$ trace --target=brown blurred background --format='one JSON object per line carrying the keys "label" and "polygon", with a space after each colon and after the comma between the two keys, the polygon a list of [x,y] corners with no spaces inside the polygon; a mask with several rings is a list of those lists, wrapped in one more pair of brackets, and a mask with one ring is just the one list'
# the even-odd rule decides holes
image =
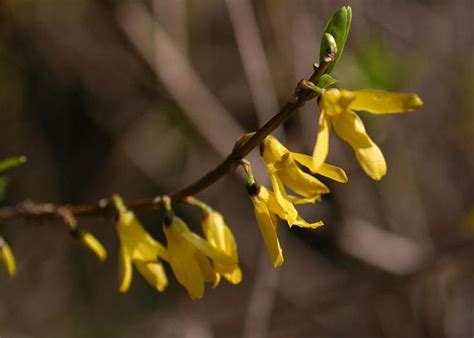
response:
{"label": "brown blurred background", "polygon": [[[348,3],[353,7],[353,26],[345,52],[335,72],[341,87],[414,91],[422,97],[426,105],[417,112],[393,116],[362,116],[372,137],[382,149],[389,165],[388,175],[380,182],[371,181],[360,169],[349,146],[333,137],[329,162],[345,167],[351,181],[346,185],[328,182],[333,192],[317,205],[301,210],[308,219],[322,218],[327,226],[314,231],[280,228],[286,264],[274,271],[267,258],[241,175],[230,175],[198,196],[223,213],[237,237],[245,280],[236,287],[223,282],[217,289],[207,289],[203,301],[193,302],[172,277],[168,290],[161,294],[151,289],[136,271],[130,291],[124,295],[117,293],[116,236],[110,220],[84,219],[80,224],[95,233],[109,249],[109,259],[103,265],[71,239],[64,224],[21,220],[0,226],[17,257],[19,272],[13,280],[0,271],[0,337],[32,337],[378,337],[472,337],[474,333],[474,180],[473,103],[474,73],[472,0],[369,0],[365,1],[305,0],[259,0],[192,1],[180,0],[4,0],[0,4],[0,158],[21,153],[28,157],[28,164],[12,172],[5,205],[30,199],[60,203],[92,202],[116,192],[128,198],[150,197],[183,187],[213,167],[230,151],[236,138],[244,131],[252,131],[267,120],[291,95],[298,80],[309,76],[319,51],[319,41],[325,22],[336,9]],[[294,151],[311,152],[318,116],[315,102],[310,102],[275,133]],[[162,239],[160,214],[143,214],[143,219],[150,231]],[[194,229],[199,229],[197,210],[183,207],[178,210]],[[249,158],[255,163],[259,180],[266,181],[256,150]]]}

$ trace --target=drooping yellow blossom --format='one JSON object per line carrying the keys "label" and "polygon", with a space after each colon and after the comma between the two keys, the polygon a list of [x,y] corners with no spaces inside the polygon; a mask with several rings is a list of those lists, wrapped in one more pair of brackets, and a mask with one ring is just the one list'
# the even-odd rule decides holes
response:
{"label": "drooping yellow blossom", "polygon": [[[295,225],[306,228],[316,228],[323,225],[323,221],[309,223],[296,213],[296,215],[292,215],[295,209],[293,204],[299,202],[298,199],[289,197],[285,199],[288,202],[283,205],[277,200],[277,194],[273,193],[263,186],[254,183],[247,186],[249,195],[254,205],[254,209],[256,218],[271,261],[274,267],[280,266],[284,260],[281,247],[278,238],[277,232],[278,224],[276,216],[287,221],[289,226]],[[284,210],[289,207],[292,210]],[[291,220],[287,217],[291,215]]]}
{"label": "drooping yellow blossom", "polygon": [[121,245],[119,252],[119,292],[126,292],[129,288],[132,278],[132,263],[150,285],[159,291],[163,291],[166,287],[168,283],[167,276],[159,258],[166,260],[168,259],[168,253],[166,248],[149,234],[131,211],[127,210],[120,196],[114,195],[112,201],[117,211],[116,228]]}
{"label": "drooping yellow blossom", "polygon": [[236,257],[232,257],[217,249],[204,239],[196,234],[190,231],[186,224],[178,217],[168,213],[165,217],[163,224],[163,228],[167,241],[169,261],[174,274],[179,283],[183,285],[193,300],[202,298],[204,293],[204,282],[211,282],[215,287],[219,280],[219,276],[214,269],[210,259],[217,264],[232,267],[238,264]]}
{"label": "drooping yellow blossom", "polygon": [[[329,188],[315,177],[303,171],[297,164],[303,165],[313,172],[330,178],[339,182],[346,183],[348,180],[344,170],[338,167],[324,163],[319,167],[314,167],[312,157],[307,155],[291,152],[285,147],[274,137],[270,135],[261,144],[260,150],[270,176],[275,179],[280,181],[287,187],[297,194],[309,199],[318,200],[322,194],[329,192]],[[273,188],[276,194],[278,190],[273,184]],[[272,185],[274,181],[272,178]]]}
{"label": "drooping yellow blossom", "polygon": [[[225,222],[223,216],[218,212],[211,209],[203,214],[202,221],[202,227],[204,235],[208,242],[214,247],[220,250],[231,257],[238,263],[238,258],[237,245],[232,232]],[[233,265],[224,265],[217,262],[213,262],[215,272],[222,276],[232,284],[239,284],[242,279],[242,273],[237,263]]]}
{"label": "drooping yellow blossom", "polygon": [[313,153],[313,167],[318,168],[323,164],[328,154],[330,130],[333,126],[337,135],[351,145],[354,150],[357,159],[364,171],[374,180],[380,180],[386,173],[386,162],[381,151],[368,135],[362,121],[354,111],[363,110],[375,114],[387,114],[411,111],[422,106],[423,102],[416,94],[408,93],[394,93],[377,90],[365,90],[351,91],[335,89],[330,89],[321,94],[320,107],[320,113],[318,132],[315,147]]}
{"label": "drooping yellow blossom", "polygon": [[4,264],[9,275],[11,277],[15,276],[16,272],[16,261],[12,251],[10,247],[6,241],[1,237],[0,238],[0,257],[3,263]]}
{"label": "drooping yellow blossom", "polygon": [[94,254],[95,254],[100,261],[105,261],[107,257],[107,251],[97,238],[89,232],[77,229],[73,234],[79,241],[82,245]]}

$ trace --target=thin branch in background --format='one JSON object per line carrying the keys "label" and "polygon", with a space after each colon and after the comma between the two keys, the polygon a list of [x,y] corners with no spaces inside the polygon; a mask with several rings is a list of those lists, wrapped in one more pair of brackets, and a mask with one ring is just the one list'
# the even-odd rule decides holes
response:
{"label": "thin branch in background", "polygon": [[[428,222],[426,207],[423,202],[418,180],[417,180],[414,162],[407,149],[410,149],[409,137],[403,128],[395,123],[391,127],[390,134],[399,136],[399,143],[392,145],[394,155],[399,157],[394,157],[394,162],[398,164],[398,171],[404,172],[401,177],[404,182],[396,181],[397,177],[393,177],[385,182],[385,184],[376,186],[379,195],[378,202],[379,208],[384,214],[383,218],[388,220],[387,222],[392,231],[399,235],[414,239],[423,244],[429,246],[433,246],[433,241]],[[402,187],[406,190],[410,186],[410,193],[405,195],[402,200],[396,198],[393,192]],[[454,201],[453,204],[459,203],[461,201]]]}
{"label": "thin branch in background", "polygon": [[[246,77],[249,85],[256,111],[258,120],[260,124],[269,119],[278,108],[278,101],[274,87],[270,69],[266,56],[256,19],[250,0],[225,0],[226,4],[234,32]],[[279,138],[284,136],[282,131],[278,131],[274,134]]]}
{"label": "thin branch in background", "polygon": [[[291,49],[293,53],[292,59],[294,72],[293,77],[294,81],[298,79],[307,71],[307,66],[314,62],[314,55],[318,52],[317,36],[315,28],[321,26],[314,24],[315,19],[313,14],[308,7],[305,0],[297,0],[295,4],[288,5],[295,15],[291,15],[290,30]],[[300,109],[298,116],[300,120],[301,130],[304,137],[303,145],[309,149],[313,146],[315,137],[315,132],[317,124],[317,116],[315,113],[316,107],[313,105],[306,105]],[[303,44],[299,43],[302,39],[309,43]]]}
{"label": "thin branch in background", "polygon": [[[274,306],[276,293],[280,282],[281,272],[279,269],[273,269],[268,263],[268,256],[265,250],[259,250],[258,263],[256,267],[257,274],[255,282],[250,295],[244,322],[242,337],[245,338],[262,338],[268,336],[271,317]],[[281,240],[281,235],[279,237]]]}
{"label": "thin branch in background", "polygon": [[[118,9],[119,22],[132,41],[142,53],[145,58],[152,66],[157,76],[162,82],[176,102],[192,121],[200,133],[205,136],[213,148],[224,158],[229,151],[229,147],[239,135],[245,133],[240,125],[232,118],[230,113],[224,108],[198,76],[188,61],[163,29],[160,23],[158,23],[144,6],[137,2],[134,2],[125,6],[121,5]],[[133,38],[131,28],[135,22],[148,22],[147,27],[153,27],[154,55],[147,55],[143,50],[143,45]]]}
{"label": "thin branch in background", "polygon": [[407,275],[419,271],[420,267],[424,266],[426,262],[433,258],[430,246],[426,245],[382,229],[368,222],[355,218],[351,218],[350,224],[345,224],[339,238],[339,246],[345,251],[363,261],[382,270],[389,272],[395,275]]}
{"label": "thin branch in background", "polygon": [[187,7],[187,0],[175,0],[171,1],[167,0],[152,0],[152,11],[155,16],[157,16],[162,25],[169,35],[170,39],[174,42],[176,46],[184,55],[188,55],[189,41]]}

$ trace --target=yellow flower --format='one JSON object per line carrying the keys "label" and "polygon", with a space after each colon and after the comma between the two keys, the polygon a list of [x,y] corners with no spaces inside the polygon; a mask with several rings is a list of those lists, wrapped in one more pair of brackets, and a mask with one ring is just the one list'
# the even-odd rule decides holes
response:
{"label": "yellow flower", "polygon": [[132,212],[127,209],[119,196],[115,195],[112,199],[117,212],[116,228],[121,245],[119,252],[119,292],[126,292],[131,284],[132,274],[132,263],[150,285],[159,291],[163,291],[166,287],[168,283],[167,277],[163,267],[158,257],[168,260],[168,253],[165,247],[160,243],[152,238]]}
{"label": "yellow flower", "polygon": [[324,163],[318,167],[314,167],[312,157],[304,154],[291,152],[285,147],[274,136],[267,136],[265,140],[261,143],[260,151],[263,158],[272,181],[272,185],[276,194],[279,189],[274,185],[275,180],[279,180],[287,187],[297,194],[309,199],[316,200],[320,198],[321,194],[329,193],[328,187],[312,175],[304,172],[297,164],[303,165],[313,172],[330,178],[339,182],[346,183],[348,179],[343,169]]}
{"label": "yellow flower", "polygon": [[94,254],[95,254],[100,261],[105,261],[107,257],[107,251],[99,241],[89,232],[77,229],[73,233],[72,231],[73,236],[77,238],[82,245],[89,250]]}
{"label": "yellow flower", "polygon": [[374,180],[380,180],[386,173],[386,162],[381,151],[368,135],[362,121],[354,111],[364,110],[374,114],[382,114],[399,113],[413,110],[422,106],[423,102],[416,94],[406,93],[394,93],[376,90],[365,90],[351,91],[335,89],[330,89],[321,94],[319,126],[313,157],[313,165],[316,169],[323,164],[328,154],[330,129],[332,125],[339,137],[350,144],[354,150],[357,159],[364,171]]}
{"label": "yellow flower", "polygon": [[[256,218],[269,255],[274,267],[280,266],[284,260],[281,247],[278,238],[277,231],[278,225],[276,216],[287,221],[289,226],[295,225],[307,228],[316,228],[323,225],[323,221],[309,223],[302,218],[297,214],[293,216],[294,204],[307,201],[288,196],[285,200],[285,204],[281,205],[277,198],[277,194],[273,193],[263,186],[254,183],[247,186],[249,195],[254,205],[254,209]],[[287,208],[291,208],[291,210],[284,210]],[[288,218],[290,215],[291,219]]]}
{"label": "yellow flower", "polygon": [[[202,227],[204,235],[208,242],[215,248],[220,250],[231,257],[238,263],[238,259],[237,246],[231,230],[226,224],[223,217],[220,213],[211,209],[203,214],[202,223]],[[241,270],[237,264],[231,265],[225,265],[215,262],[213,264],[215,272],[222,276],[232,284],[239,284],[242,279],[242,274]]]}
{"label": "yellow flower", "polygon": [[204,282],[211,282],[215,287],[219,280],[219,276],[215,271],[209,257],[216,264],[220,264],[231,267],[238,264],[236,257],[232,257],[219,250],[214,247],[204,239],[189,230],[186,224],[179,218],[167,212],[163,224],[163,228],[167,241],[169,261],[174,274],[179,283],[183,285],[193,300],[202,298],[204,293]]}
{"label": "yellow flower", "polygon": [[16,274],[16,261],[12,251],[10,247],[6,241],[1,237],[0,238],[0,257],[7,270],[8,274],[12,277]]}

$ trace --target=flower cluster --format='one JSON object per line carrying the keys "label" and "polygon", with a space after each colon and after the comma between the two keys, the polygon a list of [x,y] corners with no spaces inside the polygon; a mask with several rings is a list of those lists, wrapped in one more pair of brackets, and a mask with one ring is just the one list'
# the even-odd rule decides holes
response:
{"label": "flower cluster", "polygon": [[[312,156],[292,152],[285,148],[274,136],[267,136],[261,145],[260,152],[265,164],[271,183],[272,190],[258,184],[253,176],[250,166],[246,164],[248,175],[247,189],[255,210],[255,215],[271,261],[275,267],[280,266],[284,260],[277,234],[278,223],[277,218],[286,222],[290,228],[294,225],[306,228],[314,228],[323,225],[322,221],[309,223],[300,216],[295,206],[300,204],[313,203],[320,200],[322,194],[326,194],[330,192],[328,187],[311,174],[321,175],[341,183],[346,183],[348,179],[343,169],[325,162],[329,149],[329,134],[332,125],[340,137],[351,145],[362,168],[372,179],[379,180],[385,175],[387,170],[385,160],[381,151],[368,135],[361,120],[353,110],[364,110],[375,114],[398,113],[405,111],[411,111],[421,106],[422,102],[417,95],[406,93],[393,93],[375,90],[346,91],[333,88],[321,91],[319,105],[321,111],[316,142]],[[301,166],[306,168],[309,173],[302,170]],[[293,194],[288,193],[288,188]]]}
{"label": "flower cluster", "polygon": [[338,136],[351,145],[362,168],[372,179],[379,180],[386,174],[387,168],[383,153],[368,135],[362,121],[354,111],[365,111],[375,114],[399,113],[413,110],[422,106],[422,101],[417,95],[410,93],[393,93],[377,90],[365,90],[351,91],[329,87],[337,82],[329,74],[341,57],[349,33],[352,17],[352,10],[348,5],[335,12],[325,27],[320,49],[320,65],[315,65],[315,74],[321,74],[315,83],[308,81],[301,81],[297,93],[304,91],[310,96],[318,96],[320,112],[317,137],[312,156],[289,151],[274,136],[267,136],[261,144],[261,152],[271,183],[271,190],[258,184],[255,180],[249,163],[244,164],[248,174],[247,190],[255,209],[255,215],[271,261],[275,267],[280,266],[284,260],[277,233],[278,218],[286,222],[289,227],[294,225],[307,228],[314,228],[323,225],[322,221],[309,223],[300,216],[295,206],[301,204],[313,203],[320,200],[322,194],[330,193],[329,188],[313,175],[320,175],[345,184],[348,180],[343,169],[326,163],[329,150],[330,131],[333,127]]}
{"label": "flower cluster", "polygon": [[[352,147],[357,160],[368,176],[378,181],[387,173],[387,167],[383,154],[367,133],[364,124],[355,111],[366,111],[373,114],[387,114],[411,111],[422,106],[422,101],[417,95],[410,93],[393,93],[377,90],[361,90],[351,91],[331,87],[337,82],[329,74],[340,58],[349,32],[352,15],[350,7],[346,6],[336,12],[326,26],[321,44],[320,65],[315,65],[314,82],[302,81],[296,95],[295,109],[310,98],[317,96],[320,112],[316,141],[312,156],[290,151],[276,138],[266,133],[269,128],[262,128],[254,139],[267,135],[260,144],[260,153],[265,165],[271,187],[266,187],[257,183],[249,162],[243,159],[241,164],[248,174],[246,189],[254,206],[256,219],[271,262],[275,268],[281,266],[285,262],[278,236],[278,220],[284,221],[290,228],[294,226],[313,229],[323,225],[322,220],[306,221],[298,212],[297,205],[313,204],[331,191],[318,177],[322,176],[340,183],[347,183],[348,179],[344,169],[326,162],[328,155],[331,129]],[[175,215],[169,197],[165,196],[160,200],[165,209],[162,226],[166,243],[161,243],[150,234],[118,195],[113,195],[106,211],[113,209],[115,216],[115,227],[120,244],[118,252],[119,270],[119,292],[127,292],[131,285],[134,267],[155,290],[162,292],[168,285],[167,264],[177,280],[187,291],[192,299],[203,298],[206,282],[216,287],[222,278],[232,284],[240,284],[242,277],[236,241],[231,230],[220,213],[193,197],[187,197],[184,202],[199,209],[201,213],[201,235],[191,230],[182,219]],[[73,236],[86,248],[93,253],[102,261],[106,259],[107,252],[100,242],[90,233],[78,228],[72,212],[66,207],[58,208],[57,214],[63,218]],[[0,258],[11,277],[16,273],[15,259],[7,243],[0,236]],[[12,158],[0,163],[0,172],[24,162],[24,158]],[[243,156],[228,157],[235,165]],[[244,136],[235,147],[239,147],[249,140]],[[0,175],[0,200],[3,193],[2,180]],[[300,94],[304,95],[300,103]]]}
{"label": "flower cluster", "polygon": [[354,111],[362,110],[375,114],[387,114],[411,111],[422,106],[422,101],[417,95],[409,93],[394,93],[377,90],[361,90],[355,91],[341,90],[333,88],[324,92],[319,103],[321,112],[319,122],[317,138],[313,154],[313,166],[317,168],[322,165],[328,154],[331,125],[339,137],[351,145],[358,161],[365,172],[374,180],[379,180],[386,174],[387,168],[383,154],[379,148],[368,135],[362,121]]}
{"label": "flower cluster", "polygon": [[119,292],[127,292],[132,281],[132,264],[148,283],[159,291],[163,291],[169,283],[162,261],[168,262],[177,280],[188,292],[192,299],[199,299],[203,297],[205,281],[211,283],[214,288],[218,285],[222,277],[234,285],[240,283],[242,276],[238,263],[238,258],[236,242],[230,228],[226,225],[222,215],[196,199],[190,199],[190,204],[198,206],[202,209],[202,230],[204,234],[204,238],[191,231],[184,221],[173,213],[170,202],[166,202],[166,212],[163,222],[163,230],[167,242],[166,246],[159,242],[148,233],[132,211],[128,210],[119,196],[114,194],[112,201],[117,213],[115,223],[118,236],[120,241],[119,258]]}

